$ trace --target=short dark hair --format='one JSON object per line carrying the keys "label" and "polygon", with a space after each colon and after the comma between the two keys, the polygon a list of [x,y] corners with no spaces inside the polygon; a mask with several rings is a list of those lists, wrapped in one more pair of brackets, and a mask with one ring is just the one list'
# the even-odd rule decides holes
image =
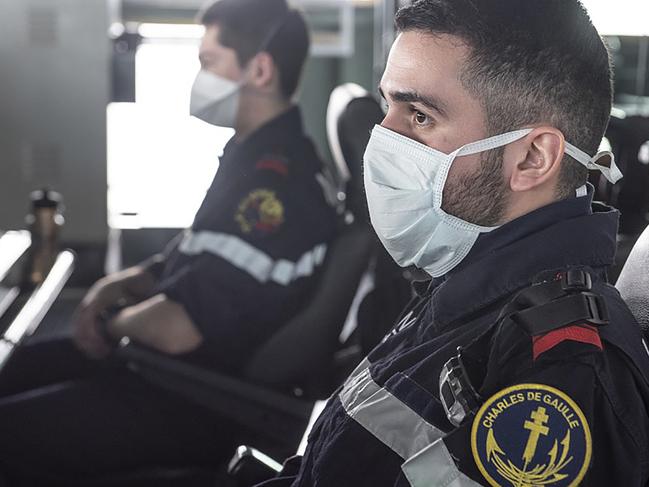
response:
{"label": "short dark hair", "polygon": [[289,8],[285,0],[218,0],[200,14],[201,23],[206,26],[218,25],[220,30],[219,41],[222,45],[233,49],[236,53],[239,64],[243,66],[261,50],[271,55],[278,69],[282,94],[287,98],[292,97],[297,89],[310,44],[308,31],[304,18],[299,11]]}
{"label": "short dark hair", "polygon": [[[480,100],[485,110],[488,129],[492,135],[535,123],[548,123],[562,131],[567,141],[593,155],[599,147],[610,117],[613,93],[610,57],[603,40],[596,30],[582,4],[577,0],[418,0],[397,12],[396,23],[398,31],[419,31],[436,35],[447,34],[461,39],[471,51],[462,76],[463,85]],[[585,167],[566,156],[563,162],[557,196],[564,198],[587,181],[587,171]]]}

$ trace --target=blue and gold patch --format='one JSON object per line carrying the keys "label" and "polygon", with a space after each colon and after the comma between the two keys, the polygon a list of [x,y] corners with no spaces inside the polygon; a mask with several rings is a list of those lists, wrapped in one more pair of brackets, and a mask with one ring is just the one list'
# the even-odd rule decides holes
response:
{"label": "blue and gold patch", "polygon": [[284,221],[284,205],[277,197],[274,191],[263,189],[258,189],[249,193],[240,203],[235,216],[235,220],[244,234],[249,234],[253,233],[263,235],[272,233],[278,229]]}
{"label": "blue and gold patch", "polygon": [[480,408],[474,420],[471,435],[471,443],[474,460],[485,479],[493,486],[500,487],[505,486],[524,487],[539,486],[570,487],[579,485],[589,467],[592,450],[590,429],[581,410],[575,402],[560,390],[542,384],[521,384],[504,389],[493,396]]}

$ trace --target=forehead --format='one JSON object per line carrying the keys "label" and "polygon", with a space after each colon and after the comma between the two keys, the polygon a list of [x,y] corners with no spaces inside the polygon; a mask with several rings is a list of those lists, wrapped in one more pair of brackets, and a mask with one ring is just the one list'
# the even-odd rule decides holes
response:
{"label": "forehead", "polygon": [[227,49],[220,44],[219,40],[220,30],[218,25],[214,24],[206,26],[204,34],[202,38],[200,48],[200,52],[205,54],[222,52]]}
{"label": "forehead", "polygon": [[417,31],[407,31],[398,36],[391,49],[381,83],[381,87],[386,93],[404,91],[426,94],[444,95],[451,103],[454,98],[469,96],[460,81],[463,66],[468,54],[468,49],[458,38],[447,35],[441,35],[435,36]]}

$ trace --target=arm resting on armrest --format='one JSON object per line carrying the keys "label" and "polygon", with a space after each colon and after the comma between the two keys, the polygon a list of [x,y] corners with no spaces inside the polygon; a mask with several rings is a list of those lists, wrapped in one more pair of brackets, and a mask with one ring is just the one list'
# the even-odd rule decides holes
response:
{"label": "arm resting on armrest", "polygon": [[196,349],[202,344],[203,339],[200,333],[186,312],[183,306],[169,299],[164,294],[159,294],[151,298],[123,310],[113,319],[108,324],[108,332],[116,338],[126,337],[144,345],[166,354],[175,355],[186,353]]}

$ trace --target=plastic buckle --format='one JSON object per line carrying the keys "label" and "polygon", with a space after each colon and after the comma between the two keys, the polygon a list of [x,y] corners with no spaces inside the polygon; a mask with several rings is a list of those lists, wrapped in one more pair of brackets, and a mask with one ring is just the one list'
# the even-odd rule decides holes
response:
{"label": "plastic buckle", "polygon": [[439,387],[440,399],[450,423],[459,428],[469,416],[476,411],[481,401],[480,397],[475,391],[461,360],[461,348],[458,348],[458,354],[446,362],[441,371]]}
{"label": "plastic buckle", "polygon": [[604,299],[599,295],[592,293],[581,293],[584,297],[590,316],[587,322],[600,326],[609,324],[609,317],[606,305]]}
{"label": "plastic buckle", "polygon": [[571,269],[562,274],[561,279],[561,286],[564,291],[569,292],[589,291],[592,287],[592,279],[589,273],[581,270]]}

